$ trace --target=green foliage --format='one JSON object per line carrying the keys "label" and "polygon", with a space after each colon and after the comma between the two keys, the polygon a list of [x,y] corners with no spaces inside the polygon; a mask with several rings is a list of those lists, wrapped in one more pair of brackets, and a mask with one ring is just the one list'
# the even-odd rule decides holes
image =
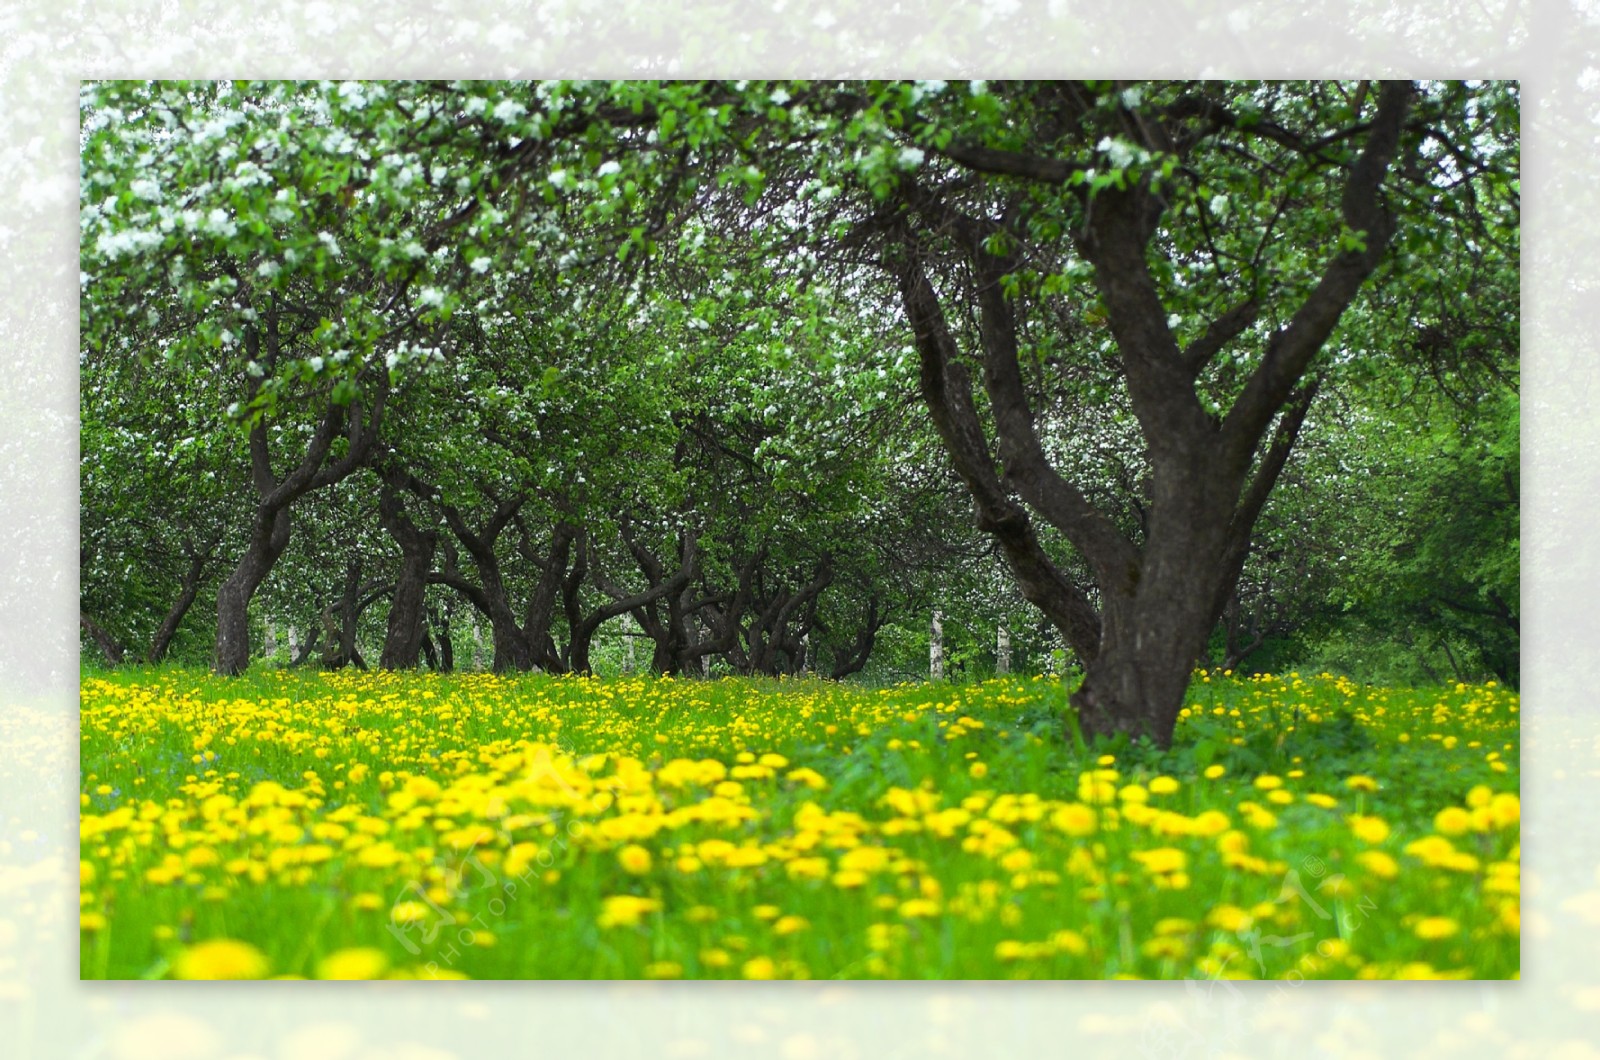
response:
{"label": "green foliage", "polygon": [[[827,556],[836,572],[814,615],[822,662],[843,656],[871,616],[885,621],[868,680],[925,672],[928,613],[943,610],[951,677],[993,673],[997,623],[1010,622],[1018,670],[1061,669],[1056,632],[1020,620],[1032,612],[977,533],[919,401],[919,366],[883,263],[883,232],[915,227],[939,286],[961,287],[946,231],[917,218],[930,197],[1001,219],[982,245],[1017,262],[1002,281],[1017,310],[1024,376],[1052,465],[1136,544],[1146,535],[1151,464],[1095,273],[1073,243],[1088,218],[1137,188],[1159,194],[1163,209],[1146,255],[1174,343],[1185,346],[1242,297],[1260,301],[1263,313],[1199,373],[1195,400],[1220,420],[1327,262],[1367,247],[1332,208],[1360,137],[1341,131],[1371,115],[1372,86],[1348,82],[249,82],[86,82],[81,93],[83,609],[137,653],[179,593],[185,545],[214,551],[192,612],[202,617],[243,545],[253,492],[242,426],[266,424],[275,475],[285,474],[329,409],[357,416],[383,388],[390,396],[374,461],[404,468],[435,492],[407,496],[409,513],[448,541],[442,505],[481,526],[505,498],[520,497],[530,542],[564,518],[585,526],[595,568],[624,592],[644,587],[620,526],[639,526],[657,552],[699,532],[706,599],[734,586],[741,559],[765,550],[775,585],[801,585]],[[1405,134],[1415,162],[1385,187],[1398,226],[1392,250],[1313,368],[1325,384],[1296,456],[1261,521],[1230,625],[1215,638],[1217,659],[1253,641],[1256,667],[1301,661],[1368,675],[1517,677],[1516,360],[1518,100],[1514,83],[1426,83]],[[256,610],[305,630],[357,555],[368,580],[394,577],[398,549],[375,525],[375,476],[368,469],[295,505],[295,537]],[[1061,179],[1028,179],[969,168],[974,150],[1035,157]],[[1185,154],[1140,141],[1140,116],[1176,114],[1195,142]],[[539,575],[512,539],[498,542],[512,598],[526,601]],[[1063,535],[1041,525],[1043,547],[1071,580],[1088,585],[1090,572]],[[174,646],[199,658],[205,619],[188,617]],[[367,643],[381,635],[381,607],[362,617]],[[579,593],[589,608],[610,599],[592,580]]]}

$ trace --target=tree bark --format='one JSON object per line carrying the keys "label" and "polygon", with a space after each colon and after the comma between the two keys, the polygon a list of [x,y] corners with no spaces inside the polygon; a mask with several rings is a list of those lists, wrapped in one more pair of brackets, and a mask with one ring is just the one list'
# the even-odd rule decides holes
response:
{"label": "tree bark", "polygon": [[[357,400],[346,406],[331,405],[323,412],[298,463],[280,480],[273,471],[266,423],[260,420],[250,429],[249,442],[252,481],[257,497],[248,546],[240,561],[219,590],[215,669],[220,674],[234,677],[244,672],[250,661],[248,610],[251,599],[288,545],[292,528],[290,513],[293,503],[306,493],[338,483],[366,464],[373,451],[388,395],[388,374],[377,372],[371,385],[370,407]],[[267,363],[276,363],[279,356],[276,307],[267,311],[264,331],[267,344]],[[245,342],[252,360],[261,361],[263,329],[253,326],[246,329]],[[333,441],[343,431],[349,444],[341,457],[328,461]],[[252,398],[259,385],[253,380],[249,388]]]}
{"label": "tree bark", "polygon": [[107,664],[111,666],[121,665],[126,659],[126,650],[115,637],[80,610],[80,626],[98,646]]}
{"label": "tree bark", "polygon": [[251,599],[287,547],[291,532],[289,507],[285,504],[269,512],[258,509],[254,518],[248,546],[233,570],[218,590],[218,625],[215,668],[218,673],[227,676],[236,676],[244,672],[249,663],[250,652],[248,610]]}
{"label": "tree bark", "polygon": [[[942,238],[952,238],[967,267],[998,462],[973,399],[971,382],[908,220],[894,221],[898,242],[885,262],[896,276],[920,359],[922,396],[955,469],[976,502],[979,527],[994,535],[1024,595],[1053,621],[1084,664],[1085,680],[1072,698],[1080,731],[1089,738],[1126,733],[1168,747],[1193,666],[1240,575],[1256,520],[1289,455],[1316,389],[1303,381],[1309,366],[1386,250],[1395,226],[1378,193],[1396,151],[1414,88],[1408,83],[1385,83],[1362,150],[1347,173],[1338,206],[1344,225],[1365,239],[1332,255],[1319,281],[1271,338],[1225,416],[1214,419],[1201,403],[1194,382],[1209,360],[1254,322],[1260,309],[1251,298],[1221,314],[1186,351],[1175,341],[1147,254],[1166,203],[1142,183],[1093,193],[1081,188],[1085,219],[1071,238],[1091,266],[1150,466],[1151,494],[1142,542],[1131,541],[1048,461],[1022,380],[1017,325],[1004,279],[1020,269],[1006,220],[970,216],[911,183],[904,203]],[[1098,607],[1054,565],[1037,543],[1030,512],[1060,531],[1088,563],[1098,592]],[[980,172],[1002,170],[1021,179],[1060,183],[1071,175],[1015,152],[985,151],[953,159]],[[1140,126],[1152,150],[1186,150],[1203,131]]]}
{"label": "tree bark", "polygon": [[426,586],[437,542],[437,532],[420,530],[407,515],[395,482],[386,478],[380,496],[379,511],[380,521],[401,549],[401,567],[391,600],[384,644],[379,664],[385,670],[415,669],[418,665],[424,635]]}

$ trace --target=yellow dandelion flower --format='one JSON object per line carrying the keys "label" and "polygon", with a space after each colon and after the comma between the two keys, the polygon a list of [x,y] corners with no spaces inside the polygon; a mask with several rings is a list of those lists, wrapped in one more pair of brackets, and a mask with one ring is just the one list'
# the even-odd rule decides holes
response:
{"label": "yellow dandelion flower", "polygon": [[623,870],[632,875],[642,875],[647,873],[651,870],[653,863],[652,854],[645,848],[636,844],[630,844],[621,848],[617,854],[618,861]]}
{"label": "yellow dandelion flower", "polygon": [[1088,944],[1084,936],[1077,932],[1069,929],[1060,929],[1050,936],[1050,943],[1056,950],[1076,956],[1082,956],[1088,952]]}
{"label": "yellow dandelion flower", "polygon": [[173,962],[173,973],[176,978],[187,980],[239,980],[264,978],[270,970],[269,961],[261,951],[248,943],[231,939],[215,939],[199,943],[183,951]]}
{"label": "yellow dandelion flower", "polygon": [[1459,925],[1456,920],[1446,917],[1434,916],[1424,918],[1416,923],[1413,930],[1418,937],[1424,939],[1441,939],[1451,937],[1459,931]]}
{"label": "yellow dandelion flower", "polygon": [[338,951],[322,959],[317,965],[317,978],[325,980],[367,980],[379,978],[387,969],[389,962],[387,957],[382,951],[372,947],[354,947]]}
{"label": "yellow dandelion flower", "polygon": [[1010,962],[1021,959],[1027,950],[1023,942],[1016,940],[1004,940],[996,944],[994,954],[997,960]]}
{"label": "yellow dandelion flower", "polygon": [[1169,846],[1145,851],[1133,851],[1132,856],[1149,872],[1156,874],[1176,872],[1184,869],[1187,864],[1187,855],[1181,850]]}
{"label": "yellow dandelion flower", "polygon": [[745,962],[741,970],[743,978],[751,980],[771,980],[777,976],[777,964],[768,956],[758,956]]}
{"label": "yellow dandelion flower", "polygon": [[1520,799],[1516,794],[1510,793],[1495,794],[1489,804],[1492,819],[1495,825],[1502,828],[1508,828],[1520,822]]}
{"label": "yellow dandelion flower", "polygon": [[647,914],[661,909],[661,904],[659,900],[628,895],[608,896],[602,900],[602,911],[596,921],[601,928],[630,927],[638,925]]}
{"label": "yellow dandelion flower", "polygon": [[1096,812],[1091,808],[1080,803],[1070,803],[1056,810],[1050,818],[1053,826],[1071,836],[1085,836],[1093,833],[1097,829],[1098,820]]}
{"label": "yellow dandelion flower", "polygon": [[1351,815],[1346,818],[1346,823],[1353,835],[1367,844],[1378,844],[1387,839],[1391,831],[1389,825],[1380,818],[1374,816],[1358,815]]}
{"label": "yellow dandelion flower", "polygon": [[810,924],[806,918],[794,915],[786,915],[775,921],[773,925],[773,930],[776,935],[785,936],[798,933],[809,928]]}

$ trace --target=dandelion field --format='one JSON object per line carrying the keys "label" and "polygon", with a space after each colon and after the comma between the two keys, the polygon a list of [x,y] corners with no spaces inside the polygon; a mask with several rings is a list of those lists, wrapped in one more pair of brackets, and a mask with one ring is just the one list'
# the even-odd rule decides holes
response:
{"label": "dandelion field", "polygon": [[1517,978],[1520,967],[1519,703],[1516,694],[1492,685],[1420,690],[1370,688],[1332,677],[1197,675],[1171,751],[1133,745],[1086,751],[1063,738],[1065,687],[1042,677],[873,689],[827,682],[257,671],[236,681],[171,667],[84,675],[81,692],[81,976],[86,979],[179,978]]}

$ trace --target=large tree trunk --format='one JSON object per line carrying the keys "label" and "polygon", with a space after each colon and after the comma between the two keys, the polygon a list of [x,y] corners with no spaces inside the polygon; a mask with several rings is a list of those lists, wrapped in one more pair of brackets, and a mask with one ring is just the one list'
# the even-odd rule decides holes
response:
{"label": "large tree trunk", "polygon": [[[1083,221],[1070,234],[1076,250],[1091,266],[1131,408],[1145,444],[1154,486],[1143,541],[1131,538],[1051,462],[1022,376],[1018,325],[1007,281],[1023,267],[1010,210],[963,213],[968,207],[910,183],[902,196],[931,234],[921,238],[902,220],[886,262],[895,273],[919,354],[921,391],[943,445],[976,503],[979,527],[995,535],[1024,595],[1052,619],[1085,665],[1085,681],[1074,697],[1080,730],[1090,737],[1122,733],[1169,745],[1194,663],[1241,573],[1253,526],[1288,457],[1317,386],[1309,367],[1389,244],[1395,227],[1378,191],[1397,148],[1413,90],[1409,83],[1384,84],[1361,151],[1349,167],[1338,205],[1345,227],[1364,236],[1330,255],[1318,282],[1297,306],[1288,306],[1225,414],[1214,416],[1200,399],[1195,382],[1226,346],[1248,334],[1260,311],[1253,296],[1220,313],[1186,346],[1179,346],[1151,264],[1150,246],[1168,203],[1142,181],[1125,188],[1082,191]],[[973,304],[990,415],[980,416],[960,347],[923,260],[951,240],[964,261],[955,272]],[[1043,143],[1041,157],[1013,151],[964,153],[960,163],[974,170],[1060,185],[1066,178]],[[1031,520],[1041,518],[1071,542],[1090,569],[1099,601],[1065,575],[1039,545]],[[1150,150],[1170,150],[1186,132],[1141,125],[1136,134]]]}

